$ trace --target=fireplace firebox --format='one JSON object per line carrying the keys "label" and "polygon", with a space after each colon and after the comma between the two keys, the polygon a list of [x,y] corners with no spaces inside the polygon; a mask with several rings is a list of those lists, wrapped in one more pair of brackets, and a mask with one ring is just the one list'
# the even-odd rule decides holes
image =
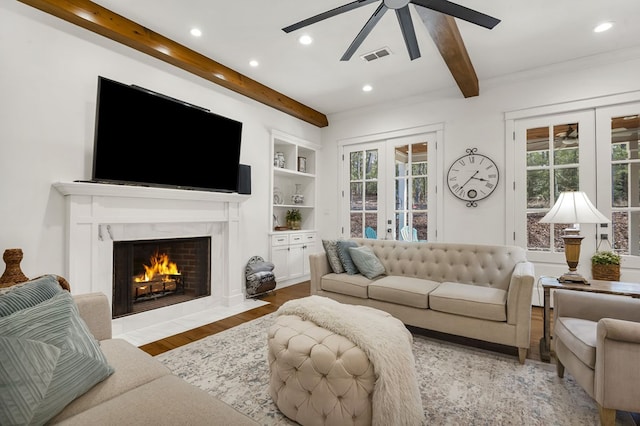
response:
{"label": "fireplace firebox", "polygon": [[113,242],[113,318],[121,317],[183,302],[211,295],[211,237],[191,237],[189,238],[178,238]]}

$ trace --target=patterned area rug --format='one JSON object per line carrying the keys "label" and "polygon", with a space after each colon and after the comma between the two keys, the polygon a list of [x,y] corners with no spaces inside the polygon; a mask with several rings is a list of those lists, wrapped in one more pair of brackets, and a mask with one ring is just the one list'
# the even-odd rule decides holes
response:
{"label": "patterned area rug", "polygon": [[[598,413],[595,403],[567,373],[563,380],[557,377],[554,365],[529,360],[523,365],[519,364],[516,357],[472,348],[429,338],[414,334],[414,353],[427,424],[449,425],[599,425]],[[268,392],[269,374],[267,356],[267,330],[276,317],[271,314],[157,356],[158,360],[165,364],[178,376],[212,394],[263,425],[296,425],[279,413]],[[634,425],[633,420],[618,415],[616,425]]]}

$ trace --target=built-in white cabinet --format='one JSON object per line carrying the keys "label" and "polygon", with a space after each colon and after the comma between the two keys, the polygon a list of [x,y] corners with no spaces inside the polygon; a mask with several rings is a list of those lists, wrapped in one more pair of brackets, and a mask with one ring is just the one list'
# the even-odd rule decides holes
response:
{"label": "built-in white cabinet", "polygon": [[[316,230],[316,153],[321,146],[279,131],[273,130],[271,136],[271,149],[272,163],[271,184],[272,194],[269,211],[273,225],[271,235],[271,260],[275,265],[275,274],[278,285],[301,282],[309,278],[309,254],[317,251]],[[298,229],[288,226],[286,213],[293,210],[299,211],[301,218]]]}
{"label": "built-in white cabinet", "polygon": [[290,232],[282,231],[271,234],[271,261],[275,266],[274,272],[277,284],[290,284],[303,281],[309,278],[309,254],[315,252],[317,248],[316,239],[316,232]]}

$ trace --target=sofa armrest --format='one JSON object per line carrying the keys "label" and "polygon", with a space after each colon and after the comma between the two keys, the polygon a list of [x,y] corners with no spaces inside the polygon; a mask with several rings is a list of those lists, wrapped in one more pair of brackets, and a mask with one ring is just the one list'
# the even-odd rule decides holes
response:
{"label": "sofa armrest", "polygon": [[75,295],[73,296],[79,311],[80,315],[87,325],[90,331],[98,341],[112,338],[112,325],[111,310],[107,296],[102,293],[89,293],[87,294]]}
{"label": "sofa armrest", "polygon": [[318,294],[316,293],[322,289],[320,285],[322,276],[332,272],[328,259],[325,252],[315,253],[309,255],[310,273],[310,294]]}
{"label": "sofa armrest", "polygon": [[531,312],[531,308],[533,289],[535,279],[534,266],[532,262],[524,261],[516,264],[512,274],[507,295],[507,302],[506,306],[507,312],[507,322],[510,324],[519,324],[528,321],[530,325]]}
{"label": "sofa armrest", "polygon": [[640,370],[637,366],[640,349],[640,322],[605,318],[598,321],[597,326],[596,357],[596,363],[594,383],[594,397],[599,404],[605,407],[617,407],[622,410],[635,412],[640,410],[640,401],[637,396],[637,387],[640,382]]}
{"label": "sofa armrest", "polygon": [[630,321],[640,322],[640,299],[636,299],[626,296],[614,295],[589,292],[586,286],[585,291],[565,290],[559,289],[554,291],[554,317],[567,317],[578,318],[597,322],[603,318],[612,318]]}

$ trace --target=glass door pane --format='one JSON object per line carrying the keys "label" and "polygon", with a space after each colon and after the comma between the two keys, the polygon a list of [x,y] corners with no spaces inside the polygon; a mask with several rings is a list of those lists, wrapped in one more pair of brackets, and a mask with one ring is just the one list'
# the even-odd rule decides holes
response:
{"label": "glass door pane", "polygon": [[395,239],[411,241],[427,240],[428,228],[428,142],[420,142],[411,144],[396,146],[394,150],[394,177],[395,183],[394,187],[395,209]]}
{"label": "glass door pane", "polygon": [[349,229],[348,236],[355,238],[377,238],[378,232],[378,180],[379,158],[379,149],[372,149],[354,150],[349,153]]}

